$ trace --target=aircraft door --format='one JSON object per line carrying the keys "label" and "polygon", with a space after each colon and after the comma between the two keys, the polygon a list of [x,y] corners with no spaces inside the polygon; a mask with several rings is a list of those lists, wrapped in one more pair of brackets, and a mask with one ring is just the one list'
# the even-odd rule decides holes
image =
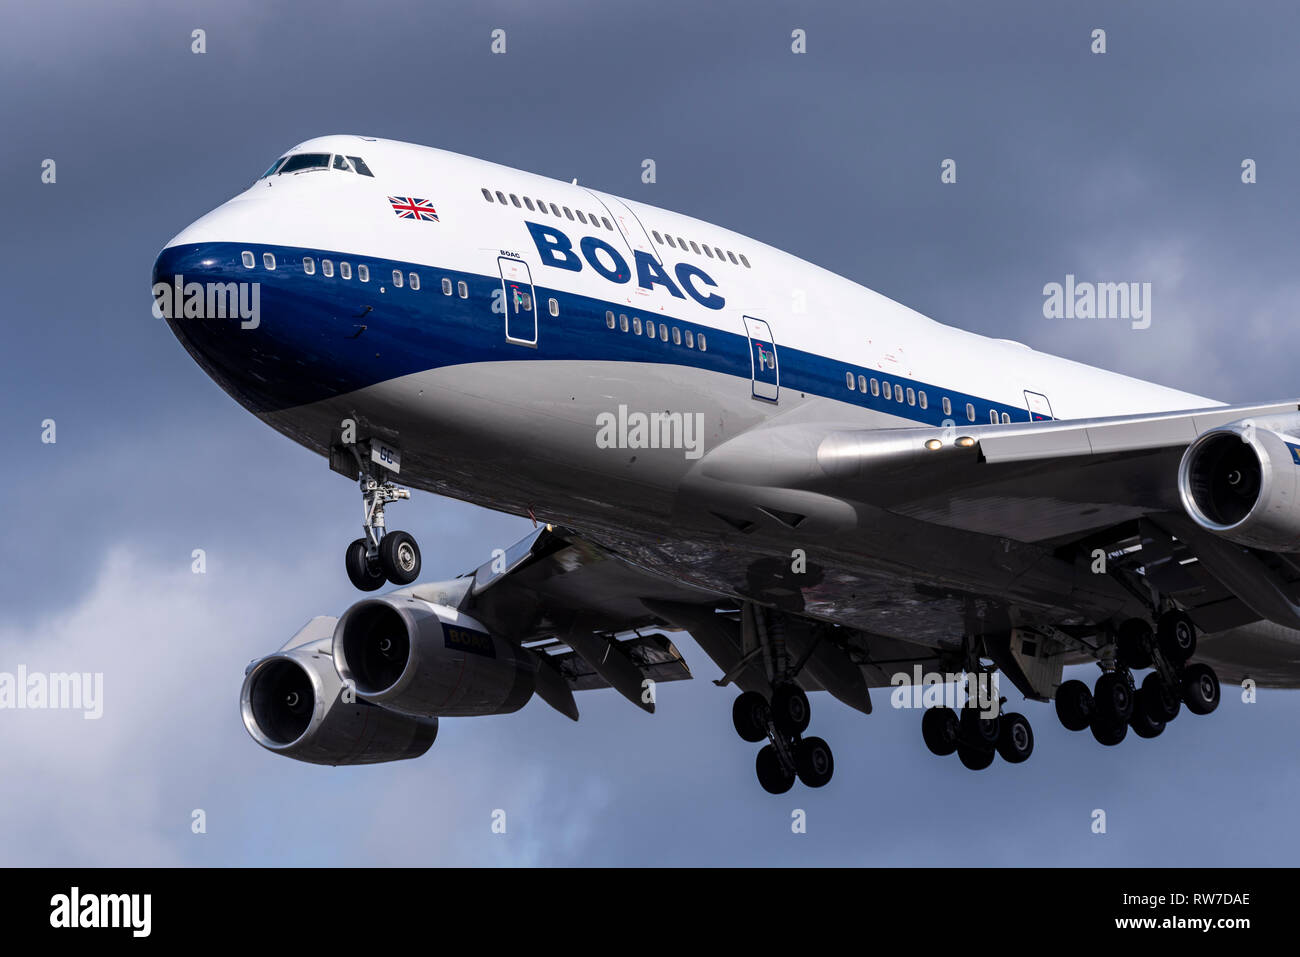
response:
{"label": "aircraft door", "polygon": [[502,281],[502,304],[505,314],[505,336],[507,341],[514,344],[536,347],[538,339],[538,323],[534,290],[529,269],[525,263],[519,260],[500,256],[498,260]]}
{"label": "aircraft door", "polygon": [[1026,390],[1024,392],[1031,421],[1043,421],[1055,419],[1048,398],[1042,394]]}
{"label": "aircraft door", "polygon": [[743,319],[749,342],[752,372],[752,396],[777,403],[779,397],[779,372],[776,347],[768,322],[745,315]]}

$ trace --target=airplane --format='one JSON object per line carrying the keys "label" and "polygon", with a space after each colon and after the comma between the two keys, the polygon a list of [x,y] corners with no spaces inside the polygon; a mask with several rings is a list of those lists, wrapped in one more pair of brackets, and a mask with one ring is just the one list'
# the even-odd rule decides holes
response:
{"label": "airplane", "polygon": [[[733,725],[753,745],[759,784],[770,793],[827,785],[835,764],[828,742],[808,733],[814,690],[870,715],[873,689],[897,689],[914,673],[970,683],[1005,678],[1027,701],[1052,702],[1059,722],[1106,745],[1158,736],[1183,710],[1205,716],[1219,705],[1222,681],[1300,687],[1300,405],[1294,400],[1237,407],[940,324],[856,283],[734,231],[630,199],[434,148],[357,135],[329,135],[288,149],[249,187],[175,235],[153,264],[154,308],[198,365],[238,403],[360,486],[363,534],[345,548],[344,570],[363,595],[339,615],[313,618],[279,650],[249,664],[241,690],[241,717],[255,742],[279,755],[330,766],[418,758],[432,746],[440,718],[516,712],[535,697],[577,721],[576,692],[609,687],[652,714],[657,683],[692,677],[671,636],[685,630],[735,689]],[[534,520],[521,543],[464,559],[460,578],[420,583],[421,547],[384,516],[414,488]],[[920,724],[925,746],[974,770],[1027,760],[1035,745],[1030,722],[996,701],[925,707]],[[1064,678],[1065,666],[1096,663],[1095,684]]]}

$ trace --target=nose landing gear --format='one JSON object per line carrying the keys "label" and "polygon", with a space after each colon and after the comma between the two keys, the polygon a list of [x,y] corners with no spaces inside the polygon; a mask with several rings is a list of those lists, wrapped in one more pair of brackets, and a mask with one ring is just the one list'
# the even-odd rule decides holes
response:
{"label": "nose landing gear", "polygon": [[351,542],[345,553],[345,567],[351,584],[363,591],[374,591],[387,581],[399,586],[410,584],[418,578],[421,566],[420,550],[413,536],[404,531],[387,531],[385,524],[384,509],[387,504],[410,498],[410,491],[368,474],[361,476],[360,487],[363,498],[363,537]]}

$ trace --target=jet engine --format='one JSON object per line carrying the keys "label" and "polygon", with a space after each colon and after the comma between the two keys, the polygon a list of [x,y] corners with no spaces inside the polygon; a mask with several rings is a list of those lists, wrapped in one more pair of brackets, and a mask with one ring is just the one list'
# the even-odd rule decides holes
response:
{"label": "jet engine", "polygon": [[392,595],[358,601],[338,620],[333,639],[333,660],[342,679],[352,683],[359,698],[398,712],[427,716],[463,716],[511,713],[520,709],[531,698],[536,686],[537,660],[530,652],[488,632],[481,624],[456,609],[409,596]]}
{"label": "jet engine", "polygon": [[1300,552],[1300,440],[1288,434],[1300,426],[1294,416],[1281,421],[1242,420],[1201,434],[1187,449],[1181,461],[1178,480],[1181,499],[1188,514],[1200,526],[1237,544],[1271,551]]}
{"label": "jet engine", "polygon": [[268,750],[306,762],[329,765],[369,764],[420,757],[430,748],[437,734],[438,718],[399,714],[347,695],[330,657],[329,637],[319,642],[283,650],[253,663],[248,670],[241,690],[241,710],[246,729],[256,741]]}

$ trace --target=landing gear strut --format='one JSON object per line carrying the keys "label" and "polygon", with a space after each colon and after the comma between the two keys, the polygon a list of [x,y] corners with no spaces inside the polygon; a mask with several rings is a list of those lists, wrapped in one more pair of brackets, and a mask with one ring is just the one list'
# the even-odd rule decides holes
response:
{"label": "landing gear strut", "polygon": [[353,585],[362,591],[374,591],[387,581],[399,586],[410,584],[419,576],[421,565],[420,550],[413,536],[404,531],[386,531],[384,507],[396,501],[410,498],[410,492],[388,481],[364,473],[359,483],[363,498],[363,537],[352,542],[345,552],[345,565],[348,576]]}

